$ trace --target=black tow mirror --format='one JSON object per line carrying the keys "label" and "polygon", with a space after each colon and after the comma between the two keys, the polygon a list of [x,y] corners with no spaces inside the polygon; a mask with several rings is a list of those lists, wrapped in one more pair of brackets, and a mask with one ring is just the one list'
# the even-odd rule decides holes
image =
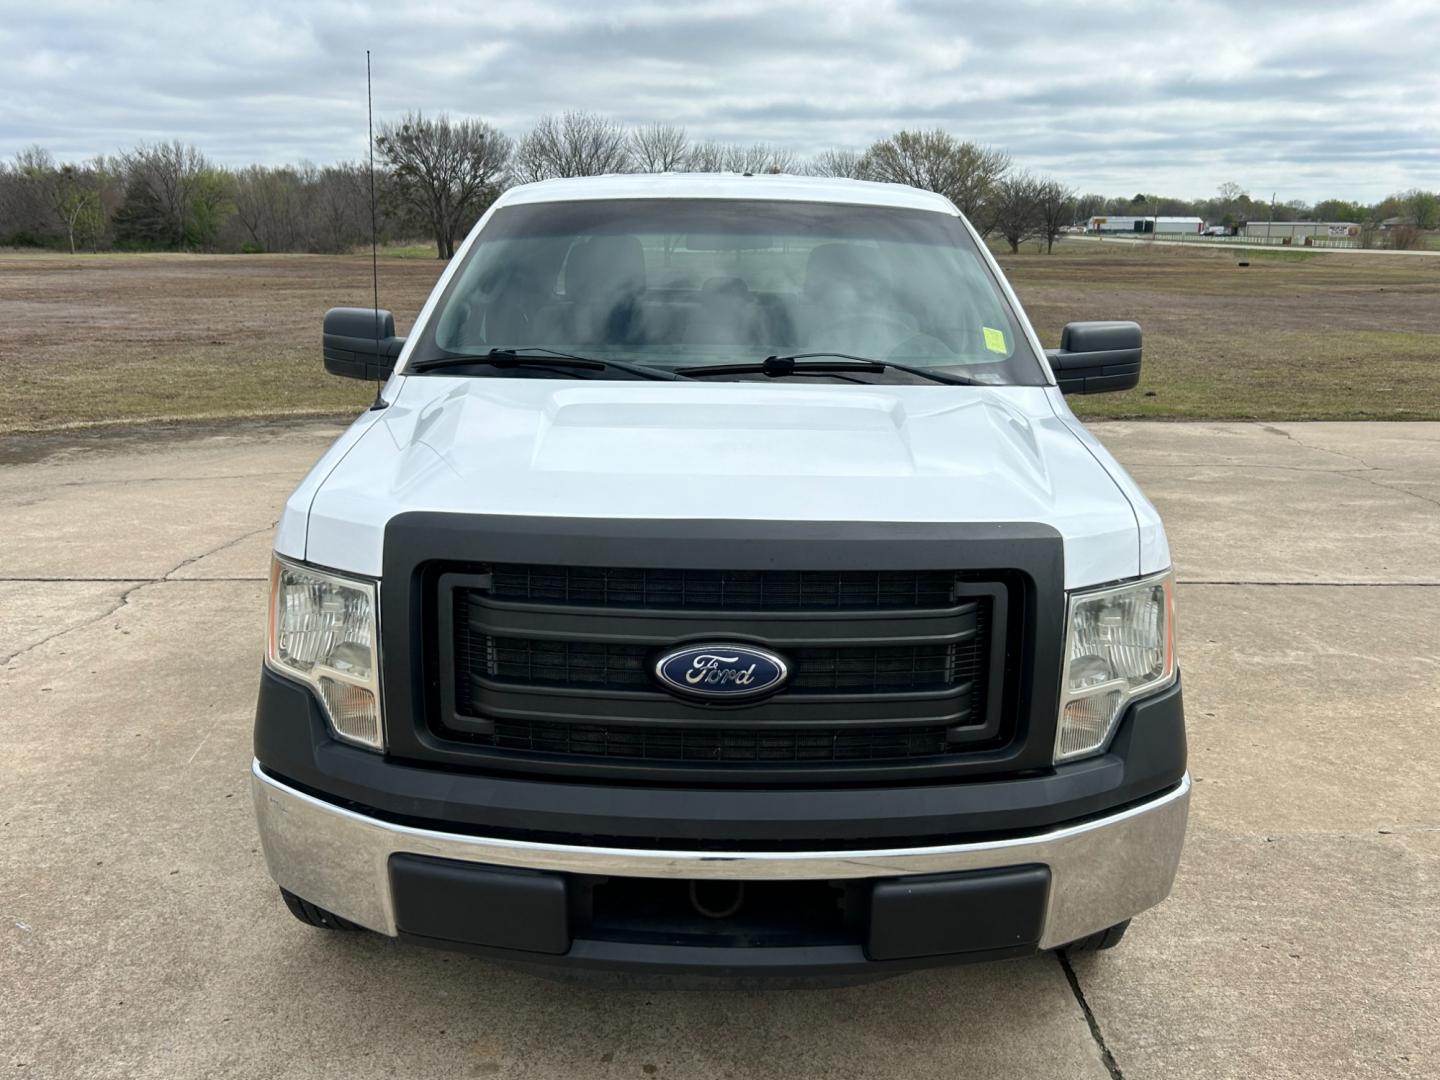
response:
{"label": "black tow mirror", "polygon": [[1139,381],[1142,355],[1142,333],[1138,323],[1126,321],[1095,321],[1068,323],[1062,333],[1060,349],[1047,350],[1047,356],[1060,388],[1064,394],[1089,394],[1124,390],[1136,387]]}
{"label": "black tow mirror", "polygon": [[333,308],[325,314],[323,328],[323,352],[325,369],[329,373],[343,377],[382,382],[390,376],[405,340],[395,336],[394,316],[390,311],[359,308]]}

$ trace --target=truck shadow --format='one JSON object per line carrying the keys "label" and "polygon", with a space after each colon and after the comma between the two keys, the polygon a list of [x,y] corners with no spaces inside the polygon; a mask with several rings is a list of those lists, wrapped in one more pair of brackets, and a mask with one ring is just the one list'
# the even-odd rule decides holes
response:
{"label": "truck shadow", "polygon": [[[326,968],[328,981],[353,1001],[357,1043],[412,1070],[419,1061],[453,1075],[680,1076],[953,1075],[958,1068],[984,1075],[1078,1075],[1098,1063],[1059,963],[1049,954],[1015,960],[921,971],[874,983],[838,989],[710,990],[601,989],[540,977],[482,959],[409,945],[367,934],[322,937],[289,957],[293,964]],[[313,968],[300,978],[313,981]]]}

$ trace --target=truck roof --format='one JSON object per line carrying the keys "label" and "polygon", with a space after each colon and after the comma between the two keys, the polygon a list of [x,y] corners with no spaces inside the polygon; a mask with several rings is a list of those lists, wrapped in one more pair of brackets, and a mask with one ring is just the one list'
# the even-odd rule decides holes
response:
{"label": "truck roof", "polygon": [[510,188],[497,200],[497,206],[559,201],[665,198],[707,199],[782,200],[902,207],[955,214],[957,209],[943,196],[906,185],[848,179],[766,174],[747,175],[734,173],[667,173],[663,174],[622,174],[547,180]]}

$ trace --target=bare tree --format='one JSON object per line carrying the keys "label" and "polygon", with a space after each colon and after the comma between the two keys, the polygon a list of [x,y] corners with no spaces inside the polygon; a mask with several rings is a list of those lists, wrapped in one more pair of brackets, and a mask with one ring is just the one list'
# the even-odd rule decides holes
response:
{"label": "bare tree", "polygon": [[[320,169],[315,176],[310,194],[309,250],[344,251],[368,239],[370,231],[368,168],[359,163],[342,163]],[[413,211],[400,192],[400,184],[388,170],[376,177],[382,213],[398,204],[401,209]]]}
{"label": "bare tree", "polygon": [[1411,222],[1407,221],[1391,226],[1387,233],[1388,246],[1393,249],[1400,250],[1409,250],[1421,248],[1423,239],[1423,233],[1419,226]]}
{"label": "bare tree", "polygon": [[1249,218],[1252,204],[1248,195],[1241,185],[1232,181],[1218,185],[1216,197],[1212,200],[1205,216],[1215,222],[1230,225],[1238,224]]}
{"label": "bare tree", "polygon": [[457,237],[468,228],[498,192],[498,183],[511,156],[511,140],[482,120],[452,120],[444,114],[428,119],[419,112],[408,114],[400,124],[383,124],[375,144],[392,171],[398,196],[427,218],[437,244],[438,258],[447,259],[454,255]]}
{"label": "bare tree", "polygon": [[46,181],[47,202],[66,233],[70,254],[76,254],[76,232],[88,232],[94,237],[101,229],[99,222],[102,213],[101,202],[103,179],[92,168],[66,164],[53,171]]}
{"label": "bare tree", "polygon": [[512,173],[522,182],[533,182],[550,178],[590,176],[630,171],[630,148],[627,133],[621,125],[595,113],[568,111],[558,116],[548,115],[541,118],[516,146],[512,161]]}
{"label": "bare tree", "polygon": [[174,140],[168,143],[142,144],[120,158],[127,177],[125,202],[117,213],[117,231],[130,243],[145,246],[156,245],[181,248],[191,244],[204,245],[211,237],[211,231],[224,206],[225,194],[210,163],[196,147]]}
{"label": "bare tree", "polygon": [[637,171],[649,173],[658,173],[682,171],[690,153],[684,128],[658,123],[653,123],[633,130],[628,137],[628,151],[631,166]]}
{"label": "bare tree", "polygon": [[1008,243],[1012,253],[1018,253],[1021,242],[1041,231],[1040,203],[1042,182],[1026,172],[1016,170],[993,184],[988,208],[993,227]]}
{"label": "bare tree", "polygon": [[170,143],[142,144],[123,156],[127,182],[126,198],[116,226],[124,237],[141,244],[159,242],[171,247],[183,247],[188,188],[204,164],[198,150],[177,140]]}
{"label": "bare tree", "polygon": [[1088,222],[1091,217],[1104,215],[1106,201],[1104,196],[1093,193],[1087,193],[1077,199],[1075,209],[1075,218],[1078,223]]}
{"label": "bare tree", "polygon": [[690,149],[685,166],[687,172],[718,173],[726,170],[726,156],[729,148],[724,144],[710,140],[700,143],[694,144]]}
{"label": "bare tree", "polygon": [[43,244],[50,236],[53,228],[53,218],[47,207],[42,184],[37,178],[54,164],[49,152],[38,146],[17,152],[12,164],[0,166],[0,242],[33,245]]}
{"label": "bare tree", "polygon": [[686,166],[688,172],[728,172],[758,174],[779,174],[797,171],[797,158],[793,151],[764,143],[745,145],[709,141],[693,145]]}
{"label": "bare tree", "polygon": [[307,178],[290,167],[270,168],[253,164],[235,173],[234,195],[235,219],[243,229],[253,250],[275,252],[298,250],[306,210]]}
{"label": "bare tree", "polygon": [[77,234],[89,234],[94,244],[104,227],[104,210],[102,199],[106,178],[101,171],[102,161],[90,165],[56,164],[48,151],[41,147],[35,146],[18,153],[15,166],[17,178],[27,189],[34,204],[42,203],[49,213],[50,222],[59,228],[67,241],[70,253],[75,255]]}
{"label": "bare tree", "polygon": [[851,150],[832,149],[820,152],[808,161],[804,171],[809,175],[822,177],[868,179],[861,154]]}
{"label": "bare tree", "polygon": [[907,184],[936,192],[946,197],[963,213],[974,221],[986,203],[992,189],[1010,166],[1010,157],[1005,152],[959,139],[939,129],[927,132],[902,131],[871,146],[862,159],[862,167],[868,179]]}
{"label": "bare tree", "polygon": [[1055,239],[1060,236],[1064,227],[1073,224],[1076,216],[1076,193],[1054,178],[1044,178],[1037,183],[1036,199],[1039,233],[1045,239],[1047,253],[1052,252]]}
{"label": "bare tree", "polygon": [[748,146],[732,145],[727,147],[724,161],[726,171],[755,174],[780,174],[795,171],[797,159],[793,151],[764,143],[756,143]]}

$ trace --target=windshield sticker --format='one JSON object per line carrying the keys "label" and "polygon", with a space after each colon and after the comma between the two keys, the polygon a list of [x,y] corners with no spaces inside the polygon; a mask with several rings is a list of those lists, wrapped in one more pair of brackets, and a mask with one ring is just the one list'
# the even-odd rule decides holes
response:
{"label": "windshield sticker", "polygon": [[987,327],[983,327],[984,342],[987,349],[995,353],[1008,354],[1005,335],[1003,331]]}

